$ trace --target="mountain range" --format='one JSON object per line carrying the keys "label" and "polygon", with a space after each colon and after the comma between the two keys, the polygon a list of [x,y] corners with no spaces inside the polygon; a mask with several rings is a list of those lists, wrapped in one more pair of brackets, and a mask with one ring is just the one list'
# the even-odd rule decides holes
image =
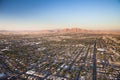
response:
{"label": "mountain range", "polygon": [[95,34],[120,34],[120,30],[114,31],[116,30],[90,30],[78,28],[63,28],[65,29],[60,29],[46,30],[30,30],[18,31],[14,31],[4,30],[0,30],[0,34],[36,34],[49,33],[82,33]]}

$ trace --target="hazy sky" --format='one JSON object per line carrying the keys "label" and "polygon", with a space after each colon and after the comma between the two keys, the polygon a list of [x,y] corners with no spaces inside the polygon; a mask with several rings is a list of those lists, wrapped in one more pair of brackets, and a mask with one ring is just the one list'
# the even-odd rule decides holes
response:
{"label": "hazy sky", "polygon": [[81,28],[86,29],[109,30],[120,30],[120,0],[0,0],[0,30],[32,30],[51,29],[55,29],[66,28],[77,27]]}

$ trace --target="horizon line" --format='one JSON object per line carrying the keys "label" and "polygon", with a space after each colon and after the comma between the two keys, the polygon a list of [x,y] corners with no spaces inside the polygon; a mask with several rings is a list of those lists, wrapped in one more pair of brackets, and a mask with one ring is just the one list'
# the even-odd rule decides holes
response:
{"label": "horizon line", "polygon": [[21,29],[19,30],[15,29],[17,30],[4,29],[0,29],[0,31],[38,31],[51,30],[57,30],[70,29],[75,29],[75,28],[79,29],[86,30],[99,31],[120,31],[119,29],[102,29],[104,30],[100,29],[88,29],[76,27],[70,27],[72,28],[65,27],[67,28],[61,28],[49,29],[35,29],[37,30],[33,29],[35,30],[29,29]]}

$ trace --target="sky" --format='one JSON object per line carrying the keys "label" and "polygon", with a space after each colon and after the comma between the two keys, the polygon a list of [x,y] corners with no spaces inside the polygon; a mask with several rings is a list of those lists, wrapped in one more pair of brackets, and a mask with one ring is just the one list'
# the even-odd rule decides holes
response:
{"label": "sky", "polygon": [[120,30],[120,0],[0,0],[0,30],[34,30],[53,29],[72,28],[76,27],[84,29],[99,30]]}

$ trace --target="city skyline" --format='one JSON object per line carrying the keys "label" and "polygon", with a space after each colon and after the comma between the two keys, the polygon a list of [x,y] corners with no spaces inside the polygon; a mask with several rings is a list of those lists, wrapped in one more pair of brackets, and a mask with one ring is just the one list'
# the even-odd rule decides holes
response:
{"label": "city skyline", "polygon": [[59,1],[53,0],[20,0],[18,1],[14,0],[8,1],[10,0],[0,0],[0,30],[35,30],[52,29],[56,29],[71,28],[76,27],[84,29],[97,30],[120,30],[120,0],[57,0]]}

